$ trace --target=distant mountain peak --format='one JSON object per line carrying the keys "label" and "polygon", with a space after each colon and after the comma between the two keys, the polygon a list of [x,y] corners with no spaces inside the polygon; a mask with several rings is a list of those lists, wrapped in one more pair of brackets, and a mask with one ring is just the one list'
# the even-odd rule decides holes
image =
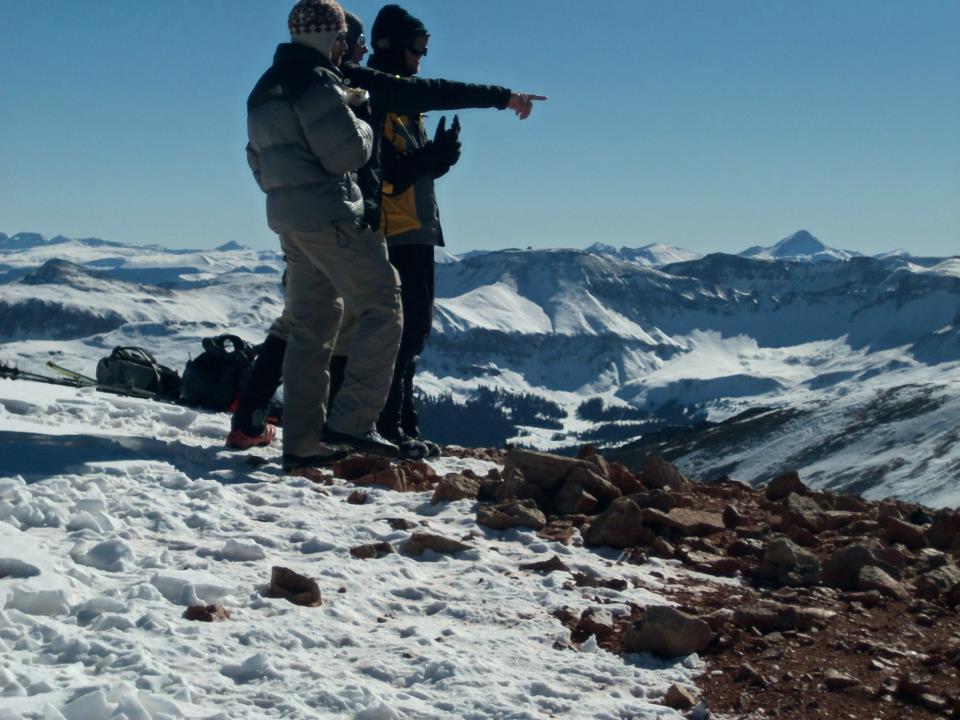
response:
{"label": "distant mountain peak", "polygon": [[55,258],[47,261],[38,268],[25,276],[21,281],[26,285],[68,285],[76,287],[82,287],[88,285],[91,280],[111,281],[111,277],[108,273],[91,269],[59,258]]}
{"label": "distant mountain peak", "polygon": [[779,256],[786,255],[812,255],[829,249],[817,238],[807,230],[802,229],[783,239],[774,246],[774,254]]}
{"label": "distant mountain peak", "polygon": [[618,251],[615,246],[604,243],[596,242],[585,248],[585,252],[592,254],[618,256]]}
{"label": "distant mountain peak", "polygon": [[245,250],[249,249],[248,247],[240,244],[234,241],[229,241],[215,248],[217,249],[215,250],[223,252],[230,251]]}
{"label": "distant mountain peak", "polygon": [[832,248],[827,246],[806,229],[801,229],[770,247],[756,246],[751,247],[738,254],[743,257],[767,260],[806,261],[844,261],[859,255],[859,253]]}

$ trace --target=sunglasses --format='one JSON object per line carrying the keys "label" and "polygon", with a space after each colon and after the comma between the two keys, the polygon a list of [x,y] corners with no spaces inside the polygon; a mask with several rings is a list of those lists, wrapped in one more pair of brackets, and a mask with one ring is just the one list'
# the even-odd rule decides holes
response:
{"label": "sunglasses", "polygon": [[427,56],[429,48],[425,47],[421,50],[413,47],[409,47],[406,49],[418,58],[421,58]]}
{"label": "sunglasses", "polygon": [[355,45],[358,47],[366,47],[366,39],[364,34],[360,34],[357,39]]}

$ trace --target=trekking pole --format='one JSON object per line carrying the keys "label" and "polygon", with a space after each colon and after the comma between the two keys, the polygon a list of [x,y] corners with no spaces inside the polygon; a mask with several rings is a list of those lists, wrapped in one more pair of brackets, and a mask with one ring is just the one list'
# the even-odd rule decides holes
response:
{"label": "trekking pole", "polygon": [[47,366],[56,371],[70,378],[92,385],[99,385],[96,379],[82,374],[64,367],[52,361],[47,361]]}

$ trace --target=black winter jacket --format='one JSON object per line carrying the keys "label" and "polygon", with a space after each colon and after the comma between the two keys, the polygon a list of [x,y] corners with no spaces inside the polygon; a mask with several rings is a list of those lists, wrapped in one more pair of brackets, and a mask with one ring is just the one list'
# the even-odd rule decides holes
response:
{"label": "black winter jacket", "polygon": [[[382,175],[380,140],[388,114],[411,115],[417,117],[427,111],[453,110],[471,108],[506,108],[511,94],[509,89],[498,86],[465,83],[447,80],[406,77],[345,61],[341,69],[348,85],[365,89],[370,93],[370,107],[365,111],[356,111],[359,116],[370,123],[376,135],[371,159],[358,173],[358,182],[364,198],[364,220],[374,228],[380,227],[382,214],[381,209]],[[390,228],[381,228],[386,232]]]}

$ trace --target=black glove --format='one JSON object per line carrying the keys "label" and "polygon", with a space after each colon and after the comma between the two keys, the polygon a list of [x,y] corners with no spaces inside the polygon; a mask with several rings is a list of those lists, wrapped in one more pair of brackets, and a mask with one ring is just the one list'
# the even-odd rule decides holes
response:
{"label": "black glove", "polygon": [[459,117],[455,116],[450,129],[446,130],[446,119],[444,115],[439,122],[431,146],[431,154],[433,158],[432,175],[434,179],[438,178],[447,173],[454,164],[459,160],[461,153],[461,144],[459,139],[460,127]]}

